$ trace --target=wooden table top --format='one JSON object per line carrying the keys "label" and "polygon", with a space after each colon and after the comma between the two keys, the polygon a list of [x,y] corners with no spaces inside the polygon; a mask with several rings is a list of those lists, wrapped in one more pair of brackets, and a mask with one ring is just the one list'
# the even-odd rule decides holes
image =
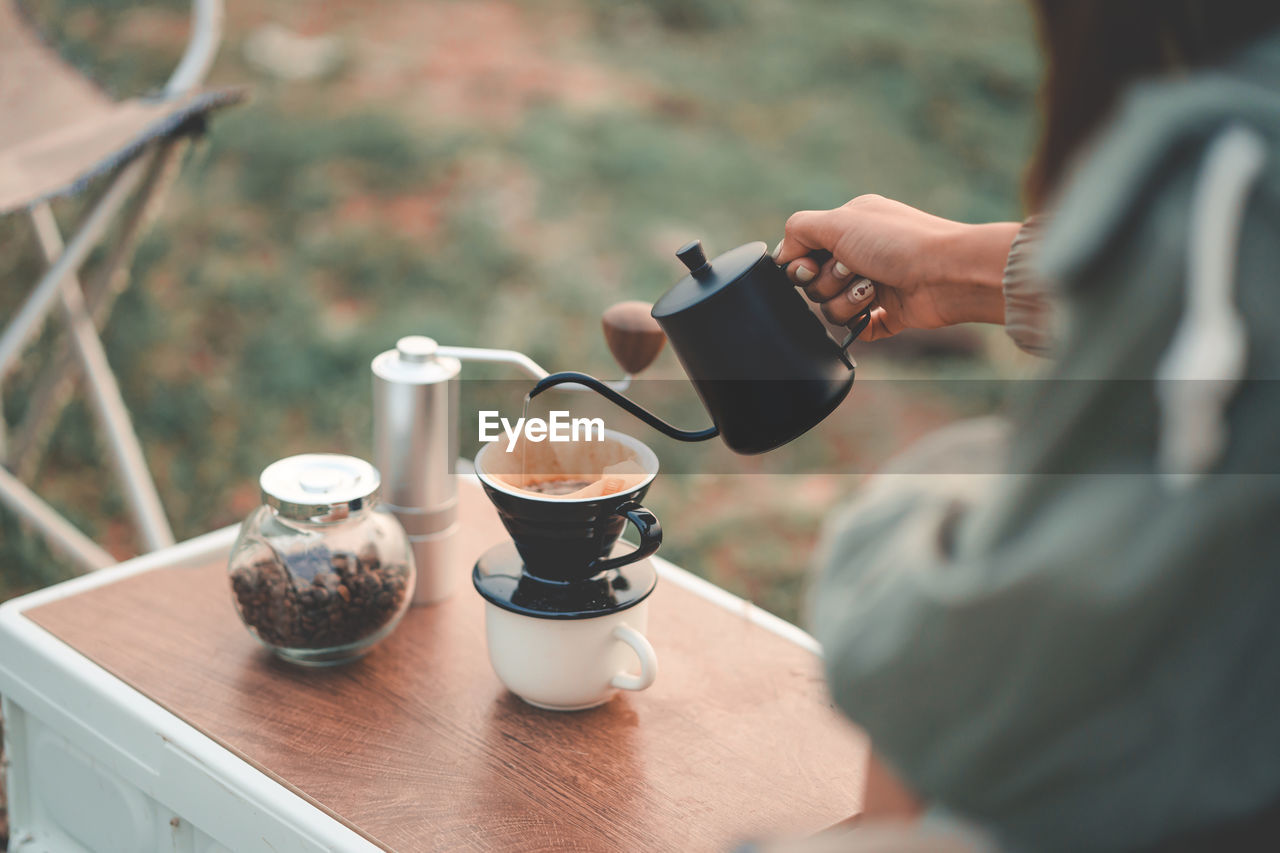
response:
{"label": "wooden table top", "polygon": [[[490,668],[485,647],[482,600],[468,586],[444,604],[411,609],[395,633],[358,663],[327,670],[301,669],[276,660],[250,637],[234,611],[225,565],[151,571],[31,609],[26,616],[261,771],[378,844],[391,850],[726,850],[746,838],[815,832],[860,811],[867,758],[867,742],[829,704],[817,658],[797,645],[671,582],[661,581],[651,600],[649,635],[661,662],[659,679],[647,692],[621,694],[601,708],[575,713],[541,712],[506,692]],[[468,564],[505,534],[477,485],[463,484],[464,557]]]}

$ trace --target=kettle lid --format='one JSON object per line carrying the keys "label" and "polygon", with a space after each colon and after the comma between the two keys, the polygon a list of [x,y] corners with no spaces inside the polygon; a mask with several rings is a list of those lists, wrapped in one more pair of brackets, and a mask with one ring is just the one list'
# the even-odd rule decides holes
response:
{"label": "kettle lid", "polygon": [[757,241],[745,244],[718,256],[708,262],[700,240],[693,240],[675,253],[690,271],[655,303],[651,312],[653,318],[660,319],[679,313],[700,303],[741,278],[754,269],[768,251],[765,243]]}

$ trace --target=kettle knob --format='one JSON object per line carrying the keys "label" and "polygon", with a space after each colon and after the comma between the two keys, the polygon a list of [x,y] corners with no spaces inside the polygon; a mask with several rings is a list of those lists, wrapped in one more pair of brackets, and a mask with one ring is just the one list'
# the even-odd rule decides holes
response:
{"label": "kettle knob", "polygon": [[705,277],[710,271],[710,266],[707,261],[704,249],[700,240],[693,240],[681,247],[676,253],[677,257],[684,263],[694,277],[700,279]]}
{"label": "kettle knob", "polygon": [[640,373],[654,361],[666,341],[665,333],[651,314],[652,305],[641,301],[624,301],[611,306],[602,314],[602,324],[606,342],[615,359],[625,372],[632,375]]}

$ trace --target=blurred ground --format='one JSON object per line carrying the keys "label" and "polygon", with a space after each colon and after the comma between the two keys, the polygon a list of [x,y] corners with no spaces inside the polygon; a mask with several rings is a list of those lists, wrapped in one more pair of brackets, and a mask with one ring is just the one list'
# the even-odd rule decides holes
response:
{"label": "blurred ground", "polygon": [[[786,5],[758,0],[530,0],[229,2],[226,41],[212,81],[253,85],[254,103],[216,117],[208,137],[187,157],[177,191],[142,244],[105,339],[179,539],[236,521],[256,503],[256,475],[268,462],[293,452],[323,450],[369,455],[369,359],[404,333],[428,333],[448,343],[522,348],[548,367],[614,374],[598,325],[600,311],[621,298],[655,299],[680,275],[673,249],[695,236],[716,252],[755,238],[774,244],[789,212],[834,206],[861,192],[878,192],[950,217],[974,221],[1019,217],[1017,181],[1031,141],[1036,60],[1026,15],[1017,0],[794,0]],[[861,347],[858,385],[843,410],[773,460],[699,466],[688,447],[672,449],[648,501],[667,529],[664,555],[790,619],[799,619],[805,566],[822,517],[878,461],[939,424],[1000,405],[991,382],[1028,370],[997,330],[982,330],[938,351],[907,344]],[[185,38],[185,2],[27,0],[23,4],[62,50],[121,95],[146,91],[163,81]],[[60,421],[31,484],[121,558],[137,547],[84,406],[76,403]],[[8,515],[0,513],[0,598],[56,581],[68,571]],[[0,221],[0,318],[11,315],[39,270],[25,220]],[[7,417],[19,421],[52,336],[48,335],[4,386]],[[704,419],[684,390],[650,402],[680,424]],[[508,386],[475,382],[463,394],[467,412]],[[681,370],[667,351],[651,375],[679,380]],[[334,52],[311,68],[307,39],[319,39]],[[68,223],[85,201],[55,206]],[[520,394],[501,393],[495,405],[518,408]],[[642,434],[620,415],[610,425]],[[467,369],[477,379],[503,374]]]}

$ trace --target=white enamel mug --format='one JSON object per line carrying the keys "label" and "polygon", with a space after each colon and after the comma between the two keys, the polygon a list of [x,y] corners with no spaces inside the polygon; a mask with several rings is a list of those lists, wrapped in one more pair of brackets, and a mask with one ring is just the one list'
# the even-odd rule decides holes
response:
{"label": "white enamel mug", "polygon": [[583,619],[546,619],[515,613],[486,601],[486,633],[490,662],[503,685],[527,703],[546,710],[569,711],[591,708],[607,702],[619,689],[640,691],[652,685],[657,675],[657,657],[645,634],[647,626],[647,600],[619,612]]}

